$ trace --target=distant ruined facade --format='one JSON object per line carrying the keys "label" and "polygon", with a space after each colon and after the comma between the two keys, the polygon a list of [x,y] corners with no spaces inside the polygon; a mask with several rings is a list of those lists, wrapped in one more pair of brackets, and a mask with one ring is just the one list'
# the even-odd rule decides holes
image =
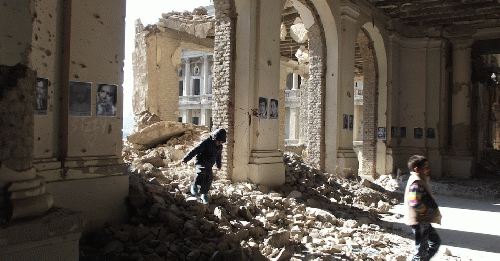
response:
{"label": "distant ruined facade", "polygon": [[[349,171],[372,177],[391,174],[406,168],[407,159],[416,153],[429,157],[433,177],[451,177],[466,179],[479,174],[483,155],[500,148],[500,88],[498,83],[500,44],[499,2],[495,1],[477,3],[441,1],[426,2],[425,7],[406,0],[398,6],[389,1],[297,0],[260,1],[258,5],[251,1],[213,0],[213,12],[202,7],[193,12],[165,14],[157,24],[144,26],[136,22],[136,48],[134,54],[134,113],[148,109],[164,120],[177,122],[184,114],[179,104],[179,70],[183,66],[182,49],[213,53],[204,70],[211,68],[211,112],[206,111],[204,121],[208,123],[210,114],[214,128],[225,128],[228,132],[223,158],[223,173],[234,182],[247,181],[272,187],[284,184],[285,169],[281,152],[293,145],[308,163],[326,172]],[[4,193],[1,199],[0,255],[9,260],[34,259],[42,253],[50,260],[76,260],[80,235],[109,222],[125,218],[129,181],[121,161],[123,102],[122,88],[124,52],[125,1],[72,0],[68,1],[24,1],[2,1],[0,31],[2,42],[0,46],[0,184]],[[115,112],[107,116],[97,116],[100,88],[103,84],[111,86],[107,92]],[[278,116],[259,114],[259,100],[277,103]],[[358,83],[362,83],[362,106],[360,102]],[[287,77],[292,78],[292,88],[287,87]]]}

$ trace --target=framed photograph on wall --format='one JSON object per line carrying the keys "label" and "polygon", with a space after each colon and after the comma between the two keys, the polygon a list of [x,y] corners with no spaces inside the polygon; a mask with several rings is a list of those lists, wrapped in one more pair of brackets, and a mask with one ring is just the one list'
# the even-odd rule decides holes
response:
{"label": "framed photograph on wall", "polygon": [[349,130],[351,130],[352,132],[353,128],[353,116],[355,115],[349,115]]}
{"label": "framed photograph on wall", "polygon": [[261,119],[267,119],[268,100],[268,99],[269,98],[263,97],[259,97],[258,118]]}
{"label": "framed photograph on wall", "polygon": [[397,136],[397,127],[393,126],[391,126],[391,138],[393,138]]}
{"label": "framed photograph on wall", "polygon": [[400,127],[400,137],[402,138],[406,138],[406,127]]}
{"label": "framed photograph on wall", "polygon": [[278,106],[278,100],[276,99],[270,99],[270,111],[269,115],[270,119],[278,119],[278,113],[279,115]]}
{"label": "framed photograph on wall", "polygon": [[427,128],[426,138],[433,139],[435,139],[435,129],[433,128]]}
{"label": "framed photograph on wall", "polygon": [[117,105],[117,85],[105,84],[98,84],[97,95],[97,102],[96,107],[97,116],[116,116],[117,112],[116,103]]}
{"label": "framed photograph on wall", "polygon": [[386,127],[378,127],[377,130],[377,139],[380,140],[386,140]]}
{"label": "framed photograph on wall", "polygon": [[343,129],[348,129],[348,116],[347,114],[343,114]]}
{"label": "framed photograph on wall", "polygon": [[423,137],[423,128],[417,127],[415,127],[414,130],[414,139],[422,139]]}
{"label": "framed photograph on wall", "polygon": [[83,82],[69,81],[69,116],[91,116],[91,82]]}
{"label": "framed photograph on wall", "polygon": [[36,83],[35,105],[34,112],[35,115],[47,115],[48,101],[48,92],[49,80],[45,78],[37,78]]}

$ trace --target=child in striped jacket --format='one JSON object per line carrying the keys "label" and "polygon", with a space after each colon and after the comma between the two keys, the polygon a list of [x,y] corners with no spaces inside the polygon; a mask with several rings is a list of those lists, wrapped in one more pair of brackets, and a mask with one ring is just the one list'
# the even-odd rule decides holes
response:
{"label": "child in striped jacket", "polygon": [[436,231],[432,226],[431,223],[441,224],[441,215],[437,204],[428,185],[429,175],[429,167],[427,158],[419,155],[415,155],[409,158],[408,164],[411,174],[406,187],[405,194],[405,203],[407,210],[407,224],[411,226],[415,241],[416,252],[412,260],[416,261],[423,260],[430,260],[436,253],[441,245],[441,241]]}

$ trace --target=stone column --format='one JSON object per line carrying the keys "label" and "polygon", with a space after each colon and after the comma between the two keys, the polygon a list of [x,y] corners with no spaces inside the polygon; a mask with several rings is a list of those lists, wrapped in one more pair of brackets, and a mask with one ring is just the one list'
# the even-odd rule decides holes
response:
{"label": "stone column", "polygon": [[470,106],[471,88],[472,85],[470,76],[471,74],[471,46],[473,43],[473,39],[469,38],[452,39],[453,51],[453,67],[452,112],[452,146],[458,154],[466,155],[470,155],[471,134],[470,130],[471,124],[471,110]]}
{"label": "stone column", "polygon": [[290,110],[290,116],[289,139],[294,139],[294,140],[298,139],[299,127],[299,121],[300,109],[297,107],[291,107]]}
{"label": "stone column", "polygon": [[233,181],[244,181],[249,180],[255,183],[273,187],[282,185],[285,180],[285,170],[282,156],[278,149],[278,141],[279,121],[269,119],[269,115],[266,119],[260,119],[253,112],[258,109],[259,96],[268,98],[268,106],[270,99],[279,99],[280,83],[280,59],[279,52],[281,15],[285,1],[278,1],[260,1],[260,6],[250,1],[235,1],[238,12],[238,25],[236,29],[236,47],[237,53],[235,83],[235,103],[234,107],[238,108],[235,112],[235,140]]}
{"label": "stone column", "polygon": [[292,90],[297,90],[299,85],[299,79],[298,81],[299,77],[298,79],[299,76],[297,72],[293,72],[293,81]]}
{"label": "stone column", "polygon": [[183,96],[187,96],[191,94],[190,90],[191,82],[190,84],[191,78],[191,70],[190,66],[191,66],[189,57],[184,59],[185,65],[184,81],[183,92]]}
{"label": "stone column", "polygon": [[211,109],[201,109],[201,114],[200,125],[204,125],[205,126],[210,127],[210,121],[211,113]]}
{"label": "stone column", "polygon": [[192,110],[190,109],[184,109],[186,110],[182,110],[182,122],[185,123],[192,123]]}
{"label": "stone column", "polygon": [[451,117],[451,124],[452,150],[454,155],[450,158],[450,174],[457,176],[466,178],[470,176],[472,165],[471,142],[471,90],[472,86],[471,79],[471,47],[474,41],[472,38],[456,38],[451,40],[453,48],[453,75]]}
{"label": "stone column", "polygon": [[359,13],[355,6],[345,5],[341,5],[341,13],[342,35],[343,43],[340,47],[341,54],[340,61],[341,66],[340,69],[340,81],[337,95],[338,99],[338,103],[337,122],[339,127],[337,133],[338,146],[337,157],[337,163],[340,168],[347,168],[358,169],[358,160],[353,148],[353,130],[343,129],[344,121],[344,115],[354,115],[354,60],[355,48],[359,29],[357,26],[357,20]]}
{"label": "stone column", "polygon": [[36,175],[36,171],[33,167],[34,155],[34,110],[36,75],[36,71],[30,67],[29,57],[32,43],[32,22],[34,17],[30,8],[31,0],[5,2],[0,10],[0,35],[6,35],[10,37],[3,37],[0,49],[0,77],[3,81],[0,93],[0,188],[8,197],[2,199],[0,213],[0,223],[20,218],[37,216],[41,215],[51,208],[54,199],[45,191],[44,178]]}
{"label": "stone column", "polygon": [[208,57],[205,53],[205,55],[203,55],[203,69],[202,73],[203,77],[203,82],[201,86],[199,87],[203,88],[200,90],[200,95],[207,95],[205,94],[209,93],[209,66]]}

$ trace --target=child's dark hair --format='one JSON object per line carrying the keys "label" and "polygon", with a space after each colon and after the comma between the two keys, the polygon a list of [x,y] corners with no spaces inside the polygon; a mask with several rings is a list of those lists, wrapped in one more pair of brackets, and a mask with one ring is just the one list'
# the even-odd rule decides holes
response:
{"label": "child's dark hair", "polygon": [[428,159],[424,156],[419,155],[415,155],[411,157],[410,158],[408,161],[408,167],[410,171],[413,171],[415,167],[416,168],[421,168],[424,164],[424,163],[428,161]]}

